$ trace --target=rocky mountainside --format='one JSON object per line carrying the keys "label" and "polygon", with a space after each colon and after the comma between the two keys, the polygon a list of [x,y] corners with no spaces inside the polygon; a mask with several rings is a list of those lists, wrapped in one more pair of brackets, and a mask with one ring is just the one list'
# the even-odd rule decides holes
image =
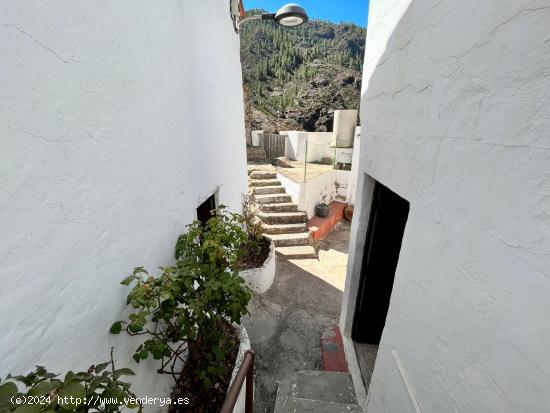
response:
{"label": "rocky mountainside", "polygon": [[[333,109],[357,109],[360,101],[361,71],[365,46],[366,29],[352,24],[335,24],[325,21],[313,20],[302,26],[295,28],[283,28],[272,22],[251,22],[243,26],[241,33],[241,57],[245,89],[245,100],[248,126],[252,129],[261,129],[273,132],[296,129],[311,131],[321,131],[332,130]],[[258,13],[262,10],[251,10],[250,13]]]}

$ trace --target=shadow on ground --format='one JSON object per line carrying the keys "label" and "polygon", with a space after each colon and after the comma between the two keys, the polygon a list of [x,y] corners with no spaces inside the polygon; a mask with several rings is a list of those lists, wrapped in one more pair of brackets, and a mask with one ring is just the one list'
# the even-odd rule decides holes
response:
{"label": "shadow on ground", "polygon": [[320,335],[326,327],[338,322],[342,297],[342,292],[338,289],[288,261],[279,259],[277,263],[277,274],[271,290],[260,296],[255,294],[249,307],[250,315],[243,320],[243,324],[248,331],[253,349],[256,353],[255,402],[255,411],[263,413],[273,412],[276,396],[278,381],[291,373],[301,370],[322,370],[320,343]]}

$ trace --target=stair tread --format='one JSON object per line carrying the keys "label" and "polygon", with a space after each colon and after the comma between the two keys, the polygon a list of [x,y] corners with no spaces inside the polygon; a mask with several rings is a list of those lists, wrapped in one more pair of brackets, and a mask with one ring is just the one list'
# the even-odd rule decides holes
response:
{"label": "stair tread", "polygon": [[249,186],[253,187],[262,186],[262,187],[269,186],[279,186],[282,184],[276,179],[250,179],[249,182]]}
{"label": "stair tread", "polygon": [[266,237],[270,238],[275,241],[275,240],[292,239],[305,239],[305,238],[309,239],[310,235],[309,232],[304,232],[300,233],[293,233],[273,234],[265,234]]}
{"label": "stair tread", "polygon": [[268,216],[277,217],[298,216],[303,217],[306,213],[302,211],[290,212],[263,212],[263,211],[258,214],[261,216]]}
{"label": "stair tread", "polygon": [[286,193],[284,187],[280,186],[255,186],[257,187],[253,187],[254,193],[256,195],[261,195],[276,194],[280,195],[282,194],[286,195]]}
{"label": "stair tread", "polygon": [[312,258],[316,258],[315,249],[311,246],[290,246],[288,247],[276,247],[275,249],[279,256],[287,259]]}
{"label": "stair tread", "polygon": [[264,229],[271,229],[296,228],[303,228],[307,231],[307,227],[306,223],[291,223],[289,224],[263,224]]}
{"label": "stair tread", "polygon": [[355,404],[346,404],[313,400],[294,398],[288,397],[290,398],[277,398],[275,405],[274,413],[362,413],[363,411],[361,407]]}
{"label": "stair tread", "polygon": [[[282,203],[266,204],[262,204],[262,207],[279,206],[277,207],[286,206],[298,206],[293,202],[284,202]],[[295,211],[293,212],[297,212],[299,211]]]}
{"label": "stair tread", "polygon": [[290,223],[288,224],[262,224],[263,229],[266,234],[275,234],[296,233],[303,233],[308,231],[306,223]]}
{"label": "stair tread", "polygon": [[277,398],[281,397],[314,400],[352,405],[357,404],[354,386],[350,373],[345,373],[322,371],[313,371],[305,370],[293,373],[285,377],[279,384]]}
{"label": "stair tread", "polygon": [[[290,200],[290,196],[285,193],[281,194],[280,193],[278,194],[259,194],[255,195],[255,199],[258,200],[262,200],[271,198],[284,197],[288,197]],[[287,201],[286,201],[284,202],[289,202]]]}
{"label": "stair tread", "polygon": [[270,185],[254,188],[257,189],[277,189],[284,188],[283,186],[279,184],[280,185]]}
{"label": "stair tread", "polygon": [[251,173],[250,173],[249,177],[252,179],[258,179],[256,180],[267,179],[276,179],[277,175],[276,173],[272,172],[261,172],[255,171]]}

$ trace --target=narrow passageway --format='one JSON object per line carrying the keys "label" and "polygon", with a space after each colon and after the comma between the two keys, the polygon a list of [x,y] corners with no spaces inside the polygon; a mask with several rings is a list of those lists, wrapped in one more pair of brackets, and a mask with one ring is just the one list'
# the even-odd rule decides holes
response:
{"label": "narrow passageway", "polygon": [[319,246],[319,260],[307,259],[296,259],[288,260],[278,256],[276,277],[272,286],[265,294],[254,296],[249,308],[250,315],[242,321],[249,334],[252,346],[256,353],[255,402],[255,411],[263,413],[273,412],[279,381],[289,374],[302,370],[322,370],[320,340],[322,332],[330,326],[338,323],[341,305],[343,284],[345,280],[345,264],[349,239],[349,223],[345,222],[333,231]]}

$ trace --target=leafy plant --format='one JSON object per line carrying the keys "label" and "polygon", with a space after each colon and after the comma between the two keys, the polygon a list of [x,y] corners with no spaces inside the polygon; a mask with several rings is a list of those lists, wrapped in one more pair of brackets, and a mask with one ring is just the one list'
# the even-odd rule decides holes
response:
{"label": "leafy plant", "polygon": [[257,218],[257,212],[255,209],[255,204],[253,203],[250,195],[243,195],[242,209],[243,211],[243,221],[249,240],[257,240],[264,236],[264,230],[260,222]]}
{"label": "leafy plant", "polygon": [[143,335],[146,339],[138,346],[133,357],[138,362],[151,356],[160,361],[159,373],[169,373],[177,382],[178,376],[178,361],[185,362],[185,352],[196,364],[193,374],[207,388],[215,384],[226,371],[222,362],[230,348],[236,344],[228,341],[220,326],[228,321],[240,324],[241,317],[246,313],[251,294],[238,274],[238,263],[244,253],[248,238],[241,215],[230,213],[222,206],[204,227],[198,220],[187,226],[188,232],[179,237],[175,251],[176,265],[172,267],[162,267],[160,275],[152,276],[142,267],[135,268],[133,274],[123,280],[121,284],[133,286],[126,301],[134,310],[126,320],[116,321],[111,328],[111,333],[117,334],[124,330],[131,335]]}
{"label": "leafy plant", "polygon": [[[111,348],[111,360],[97,365],[93,365],[85,372],[74,373],[69,370],[62,379],[56,374],[48,372],[45,367],[39,366],[32,372],[24,376],[20,375],[16,376],[8,375],[0,384],[0,412],[31,413],[63,411],[68,412],[119,412],[123,406],[133,409],[137,409],[141,412],[142,408],[137,397],[130,390],[130,384],[120,380],[121,377],[134,375],[133,371],[127,368],[116,369],[114,364],[113,353]],[[19,387],[25,387],[25,391],[21,392]]]}

